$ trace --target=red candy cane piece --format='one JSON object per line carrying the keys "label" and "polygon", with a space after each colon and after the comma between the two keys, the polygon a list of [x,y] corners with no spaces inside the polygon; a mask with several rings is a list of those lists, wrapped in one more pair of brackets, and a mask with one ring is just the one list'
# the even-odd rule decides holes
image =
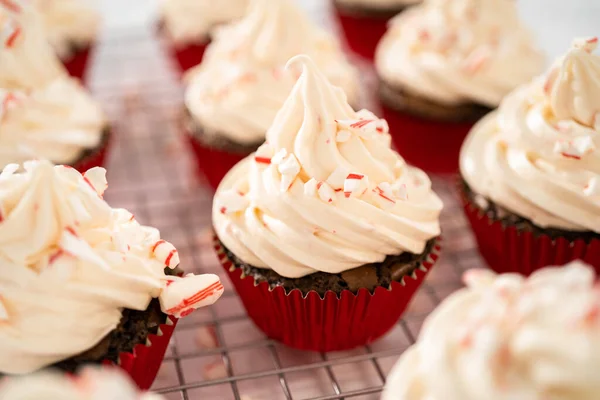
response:
{"label": "red candy cane piece", "polygon": [[347,175],[347,176],[344,182],[344,188],[343,186],[344,196],[347,198],[351,197],[352,195],[359,196],[363,194],[368,187],[369,183],[368,178],[364,174],[351,173]]}
{"label": "red candy cane piece", "polygon": [[330,185],[325,182],[319,182],[317,185],[317,192],[321,200],[327,203],[331,203],[334,201],[335,197],[335,192],[331,187]]}
{"label": "red candy cane piece", "polygon": [[86,171],[83,175],[84,181],[90,185],[96,192],[101,198],[108,186],[106,175],[106,170],[102,168],[96,167]]}
{"label": "red candy cane piece", "polygon": [[287,191],[291,186],[301,170],[301,167],[299,163],[294,154],[290,154],[280,162],[278,166],[278,170],[281,174],[281,183],[280,190],[283,192]]}
{"label": "red candy cane piece", "polygon": [[314,197],[317,193],[317,189],[318,183],[314,178],[312,178],[304,184],[304,195]]}
{"label": "red candy cane piece", "polygon": [[561,155],[566,158],[574,159],[579,160],[585,155],[591,152],[595,149],[595,145],[590,135],[580,136],[568,141],[564,140],[560,140],[556,142],[554,148],[554,152]]}
{"label": "red candy cane piece", "polygon": [[0,0],[0,5],[8,10],[13,12],[15,13],[19,13],[21,12],[21,8],[19,4],[18,4],[13,0]]}
{"label": "red candy cane piece", "polygon": [[229,214],[245,210],[249,205],[249,200],[245,195],[234,189],[230,189],[222,192],[216,198],[218,210],[223,214]]}
{"label": "red candy cane piece", "polygon": [[187,315],[197,308],[212,304],[222,295],[224,288],[220,281],[218,276],[213,274],[206,274],[202,275],[188,275],[183,278],[173,280],[170,285],[164,287],[159,297],[159,301],[164,312],[179,318]]}
{"label": "red candy cane piece", "polygon": [[262,144],[257,150],[254,155],[254,159],[256,163],[265,165],[269,165],[271,163],[271,159],[273,156],[273,150],[271,146],[267,143]]}
{"label": "red candy cane piece", "polygon": [[152,250],[153,255],[154,254],[155,258],[163,262],[165,266],[170,268],[174,268],[178,265],[180,261],[177,250],[175,248],[172,244],[163,240],[159,240],[153,245]]}

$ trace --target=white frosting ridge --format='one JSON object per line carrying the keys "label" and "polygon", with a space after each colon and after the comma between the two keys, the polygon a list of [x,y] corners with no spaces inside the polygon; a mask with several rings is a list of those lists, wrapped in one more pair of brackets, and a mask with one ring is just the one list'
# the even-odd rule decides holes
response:
{"label": "white frosting ridge", "polygon": [[260,143],[278,111],[291,90],[298,76],[298,71],[288,70],[283,68],[288,59],[298,54],[309,54],[330,80],[345,89],[352,104],[358,101],[359,82],[356,70],[349,64],[339,46],[337,39],[313,24],[305,14],[290,0],[252,0],[247,16],[239,21],[219,29],[208,49],[200,66],[190,72],[186,100],[187,108],[208,134],[224,135],[237,143],[246,144]]}
{"label": "white frosting ridge", "polygon": [[[15,2],[0,4],[0,22],[9,38],[2,41],[0,49],[0,167],[12,163],[21,163],[30,159],[48,159],[55,163],[71,164],[77,161],[85,150],[97,148],[101,143],[103,133],[107,126],[107,121],[98,104],[94,102],[79,81],[69,77],[46,40],[38,13],[28,3]],[[17,8],[11,8],[5,4],[15,4]]]}
{"label": "white frosting ridge", "polygon": [[246,11],[248,0],[222,0],[218,1],[208,0],[163,0],[161,4],[161,20],[168,35],[177,45],[183,45],[191,43],[200,43],[207,42],[212,29],[221,24],[231,22],[242,17]]}
{"label": "white frosting ridge", "polygon": [[101,19],[99,11],[92,6],[89,1],[83,0],[33,0],[33,3],[39,11],[42,17],[47,39],[61,59],[67,59],[72,56],[73,46],[82,47],[90,46],[95,41],[99,31]]}
{"label": "white frosting ridge", "polygon": [[518,16],[516,4],[513,0],[426,0],[422,3],[412,8],[394,18],[377,48],[376,57],[376,68],[381,78],[389,84],[398,86],[408,91],[443,104],[478,103],[494,108],[499,104],[503,96],[520,84],[526,82],[542,70],[544,59],[535,46],[529,32],[523,25]]}
{"label": "white frosting ridge", "polygon": [[17,378],[8,378],[0,383],[0,398],[4,400],[96,400],[102,399],[111,400],[163,400],[162,396],[149,393],[141,393],[125,374],[119,368],[101,368],[87,367],[74,376],[69,376],[63,373],[46,371]]}
{"label": "white frosting ridge", "polygon": [[488,270],[471,270],[464,275],[467,287],[451,295],[427,318],[416,344],[407,350],[389,375],[382,400],[499,400],[522,399],[573,400],[594,400],[600,398],[600,382],[596,376],[600,363],[600,294],[594,271],[591,267],[577,261],[563,267],[549,267],[536,272],[528,278],[515,274],[496,275]]}
{"label": "white frosting ridge", "polygon": [[578,40],[565,56],[558,59],[546,74],[519,88],[504,99],[497,113],[491,114],[474,127],[463,145],[460,162],[462,175],[474,191],[542,227],[551,227],[573,230],[600,232],[600,132],[600,57],[592,53],[598,43],[596,38]]}
{"label": "white frosting ridge", "polygon": [[0,372],[9,374],[28,373],[78,354],[93,347],[120,323],[123,308],[144,311],[153,298],[159,298],[163,312],[178,317],[185,316],[196,308],[214,303],[224,291],[216,275],[187,276],[182,278],[165,275],[164,268],[175,268],[179,263],[178,253],[171,244],[161,239],[158,230],[140,225],[132,214],[122,209],[113,209],[101,198],[107,186],[104,168],[93,168],[83,175],[69,167],[52,165],[48,162],[29,162],[24,165],[25,173],[14,173],[20,166],[9,164],[0,175],[0,266],[0,332]]}
{"label": "white frosting ridge", "polygon": [[218,236],[233,253],[247,263],[260,268],[271,268],[284,277],[301,277],[318,271],[337,273],[369,263],[383,261],[387,255],[395,255],[407,251],[417,254],[423,252],[427,241],[439,235],[439,214],[443,205],[432,189],[428,177],[420,170],[407,166],[401,157],[391,149],[387,123],[365,110],[356,112],[349,106],[343,90],[331,84],[310,58],[302,54],[289,61],[288,68],[302,67],[303,72],[268,131],[266,143],[255,153],[234,167],[224,179],[217,191],[213,208],[213,223]]}

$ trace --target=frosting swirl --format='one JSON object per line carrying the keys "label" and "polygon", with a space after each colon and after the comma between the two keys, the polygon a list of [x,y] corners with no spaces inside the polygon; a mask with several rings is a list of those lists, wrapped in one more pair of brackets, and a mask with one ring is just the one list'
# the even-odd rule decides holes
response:
{"label": "frosting swirl", "polygon": [[99,12],[95,9],[87,2],[83,0],[34,0],[34,4],[41,14],[43,19],[43,24],[47,39],[61,59],[69,59],[76,48],[86,47],[94,42],[99,30],[101,17]]}
{"label": "frosting swirl", "polygon": [[226,136],[237,143],[250,144],[262,142],[266,132],[297,79],[298,71],[287,70],[283,68],[289,58],[298,54],[309,54],[333,83],[342,87],[347,93],[352,103],[357,102],[359,84],[356,72],[347,61],[335,38],[313,24],[301,10],[289,0],[253,0],[247,15],[238,22],[219,29],[205,55],[202,63],[191,74],[186,96],[186,106],[193,116],[200,123],[206,134],[217,134]]}
{"label": "frosting swirl", "polygon": [[429,179],[422,171],[406,165],[401,157],[391,149],[387,123],[365,110],[355,112],[348,104],[343,90],[330,84],[325,76],[306,55],[293,57],[287,65],[291,68],[301,65],[303,72],[267,133],[266,143],[253,154],[232,169],[218,188],[213,207],[213,224],[219,238],[238,257],[256,267],[272,269],[284,277],[301,277],[318,271],[337,273],[370,263],[383,261],[386,256],[408,251],[417,254],[423,252],[427,241],[440,233],[438,217],[442,207],[440,199],[433,193]]}
{"label": "frosting swirl", "polygon": [[451,295],[427,318],[416,344],[404,354],[389,376],[382,400],[478,400],[537,399],[560,400],[594,400],[600,397],[600,383],[595,375],[600,365],[600,294],[593,269],[577,261],[563,267],[547,268],[536,272],[528,279],[516,274],[496,275],[488,270],[472,270],[465,273],[466,288]]}
{"label": "frosting swirl", "polygon": [[5,5],[0,5],[0,21],[8,34],[8,39],[4,40],[0,49],[0,167],[12,163],[20,163],[33,158],[48,159],[56,163],[72,164],[77,161],[86,150],[97,148],[101,143],[103,132],[106,128],[107,122],[101,109],[91,98],[79,82],[69,77],[46,41],[38,15],[29,5],[15,2],[19,8],[14,10]]}
{"label": "frosting swirl", "polygon": [[389,84],[399,86],[411,92],[444,104],[456,104],[474,102],[494,108],[499,104],[503,96],[520,84],[527,81],[543,68],[543,58],[534,45],[530,34],[518,17],[516,3],[512,0],[426,0],[422,4],[412,8],[394,18],[376,50],[376,68],[381,78]]}
{"label": "frosting swirl", "polygon": [[119,324],[123,308],[145,311],[153,297],[159,299],[163,312],[177,317],[186,315],[194,309],[215,302],[222,293],[223,289],[216,275],[187,276],[183,278],[167,276],[164,271],[165,267],[174,268],[180,263],[175,247],[160,238],[158,230],[140,225],[130,213],[122,209],[112,209],[101,197],[107,186],[104,168],[94,168],[82,175],[74,169],[64,166],[52,166],[48,161],[24,163],[25,173],[14,173],[20,166],[13,164],[5,167],[0,177],[0,268],[0,372],[12,374],[29,373],[92,348]]}
{"label": "frosting swirl", "polygon": [[460,162],[461,174],[474,191],[542,227],[551,227],[573,230],[600,232],[600,57],[592,53],[598,43],[596,38],[577,40],[571,50],[551,67],[547,74],[516,90],[504,99],[498,111],[491,114],[475,126],[463,145]]}
{"label": "frosting swirl", "polygon": [[120,369],[114,368],[97,368],[87,367],[74,376],[70,376],[60,373],[47,371],[21,377],[8,379],[0,384],[0,398],[4,400],[91,400],[105,399],[120,400],[162,400],[162,396],[149,393],[140,393],[138,389]]}
{"label": "frosting swirl", "polygon": [[223,0],[216,2],[208,0],[164,0],[161,4],[161,20],[168,35],[177,45],[184,45],[189,43],[208,42],[209,34],[215,26],[241,18],[246,11],[248,0]]}

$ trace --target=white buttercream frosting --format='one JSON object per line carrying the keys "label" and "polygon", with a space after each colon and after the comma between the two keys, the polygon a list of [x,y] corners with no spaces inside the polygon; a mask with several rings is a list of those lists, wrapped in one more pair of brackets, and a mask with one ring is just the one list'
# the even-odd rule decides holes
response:
{"label": "white buttercream frosting", "polygon": [[255,267],[270,268],[285,277],[301,277],[318,271],[337,273],[370,263],[383,261],[386,256],[409,252],[417,254],[424,252],[427,241],[440,234],[439,219],[442,203],[432,190],[430,181],[425,173],[407,165],[399,155],[391,149],[387,123],[365,110],[355,112],[349,105],[343,90],[332,85],[314,63],[305,55],[290,59],[289,68],[301,67],[303,72],[267,133],[266,143],[253,154],[233,168],[224,179],[217,190],[213,207],[213,224],[219,238],[239,258]]}
{"label": "white buttercream frosting", "polygon": [[593,268],[575,260],[567,266],[546,268],[536,272],[527,278],[517,274],[496,275],[488,270],[471,270],[464,275],[467,287],[451,295],[427,318],[417,342],[405,352],[388,377],[382,400],[496,400],[529,399],[562,400],[594,400],[600,398],[600,380],[596,377],[600,365],[600,292]]}
{"label": "white buttercream frosting", "polygon": [[514,0],[425,0],[422,4],[412,8],[394,18],[390,23],[389,28],[378,46],[376,54],[376,68],[381,78],[387,83],[443,104],[478,103],[494,108],[499,104],[503,96],[520,84],[526,82],[541,71],[544,60],[534,44],[530,34],[519,18]]}
{"label": "white buttercream frosting", "polygon": [[199,122],[206,134],[224,135],[236,142],[243,144],[261,143],[277,112],[281,108],[300,72],[283,69],[287,60],[296,54],[308,54],[331,81],[344,89],[353,104],[357,103],[359,84],[357,72],[347,61],[336,38],[314,25],[304,13],[290,0],[252,0],[248,14],[241,21],[221,28],[208,48],[201,65],[190,73],[189,86],[186,93],[186,104],[193,117]]}
{"label": "white buttercream frosting", "polygon": [[600,56],[593,53],[597,45],[597,38],[577,39],[567,54],[556,61],[546,74],[519,88],[504,99],[498,111],[488,116],[475,126],[465,141],[461,153],[460,166],[463,177],[475,192],[495,202],[541,227],[551,227],[573,230],[600,232]]}
{"label": "white buttercream frosting", "polygon": [[0,294],[0,372],[12,374],[29,373],[86,351],[98,343],[119,324],[123,308],[144,311],[153,298],[158,298],[164,313],[178,317],[186,315],[194,309],[215,302],[224,290],[216,275],[187,276],[183,278],[167,276],[164,268],[175,268],[179,263],[178,253],[171,244],[161,239],[157,229],[140,225],[132,214],[122,209],[113,209],[101,198],[107,186],[104,168],[94,168],[82,175],[73,168],[32,161],[25,164],[23,173],[14,173],[20,166],[9,164],[0,175]]}

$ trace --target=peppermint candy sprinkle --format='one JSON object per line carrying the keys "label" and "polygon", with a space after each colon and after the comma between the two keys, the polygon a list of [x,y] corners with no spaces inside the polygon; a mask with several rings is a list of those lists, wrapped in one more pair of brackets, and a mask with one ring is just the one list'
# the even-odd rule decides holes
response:
{"label": "peppermint candy sprinkle", "polygon": [[585,155],[591,152],[596,148],[592,140],[591,136],[587,135],[585,136],[580,136],[568,141],[564,140],[556,142],[554,146],[554,152],[561,155],[566,158],[574,159],[579,160]]}
{"label": "peppermint candy sprinkle", "polygon": [[1,6],[14,13],[19,13],[21,12],[21,8],[19,4],[13,0],[0,0],[0,6]]}
{"label": "peppermint candy sprinkle", "polygon": [[368,177],[363,174],[351,173],[346,176],[344,183],[343,191],[346,198],[353,196],[359,196],[365,193],[368,188],[369,184]]}
{"label": "peppermint candy sprinkle", "polygon": [[590,37],[586,38],[579,38],[574,40],[573,43],[573,47],[584,50],[585,51],[589,53],[593,52],[596,48],[598,44],[598,37]]}
{"label": "peppermint candy sprinkle", "polygon": [[600,197],[600,180],[596,177],[592,177],[589,181],[584,188],[584,194],[585,196],[594,197]]}
{"label": "peppermint candy sprinkle", "polygon": [[[300,173],[301,167],[299,163],[294,154],[290,154],[278,162],[278,170],[281,174],[281,183],[280,190],[283,192],[287,191],[291,186],[298,175]],[[274,158],[277,157],[277,153]],[[281,149],[284,151],[286,149]]]}
{"label": "peppermint candy sprinkle", "polygon": [[179,265],[180,261],[177,250],[175,248],[172,244],[163,240],[159,240],[152,247],[151,251],[155,258],[162,262],[167,267],[172,269]]}
{"label": "peppermint candy sprinkle", "polygon": [[229,189],[231,190],[224,191],[218,196],[217,201],[217,205],[220,213],[225,214],[229,214],[245,210],[249,204],[249,200],[245,195],[238,191],[234,189]]}
{"label": "peppermint candy sprinkle", "polygon": [[372,191],[378,196],[375,197],[379,200],[378,203],[383,209],[388,209],[394,206],[396,202],[393,198],[394,196],[390,183],[384,182],[377,185]]}
{"label": "peppermint candy sprinkle", "polygon": [[187,276],[169,281],[163,289],[159,299],[162,308],[167,314],[172,315],[178,318],[185,317],[198,308],[212,304],[223,294],[224,288],[217,275],[211,274],[198,275],[188,274]]}
{"label": "peppermint candy sprinkle", "polygon": [[[350,137],[347,132],[356,134],[365,139],[369,139],[378,134],[386,133],[389,129],[387,122],[382,119],[377,119],[374,115],[370,115],[371,118],[363,118],[356,120],[336,120],[338,128],[338,135],[336,135],[336,141],[341,142],[347,141]],[[361,115],[358,112],[357,115]]]}
{"label": "peppermint candy sprinkle", "polygon": [[15,21],[11,19],[12,20],[7,20],[4,24],[2,28],[1,35],[1,39],[5,47],[10,49],[10,48],[14,47],[16,41],[21,34],[22,30],[20,25],[18,25]]}
{"label": "peppermint candy sprinkle", "polygon": [[317,191],[319,198],[323,201],[327,203],[331,203],[334,201],[335,197],[335,192],[331,187],[330,185],[325,182],[319,182],[316,186]]}
{"label": "peppermint candy sprinkle", "polygon": [[254,155],[254,159],[256,163],[260,164],[267,165],[271,164],[271,159],[273,155],[273,150],[272,148],[269,144],[265,143],[264,144],[260,146],[257,150]]}
{"label": "peppermint candy sprinkle", "polygon": [[20,94],[0,89],[0,119],[3,117],[7,110],[11,109],[15,107],[22,101],[22,97]]}

